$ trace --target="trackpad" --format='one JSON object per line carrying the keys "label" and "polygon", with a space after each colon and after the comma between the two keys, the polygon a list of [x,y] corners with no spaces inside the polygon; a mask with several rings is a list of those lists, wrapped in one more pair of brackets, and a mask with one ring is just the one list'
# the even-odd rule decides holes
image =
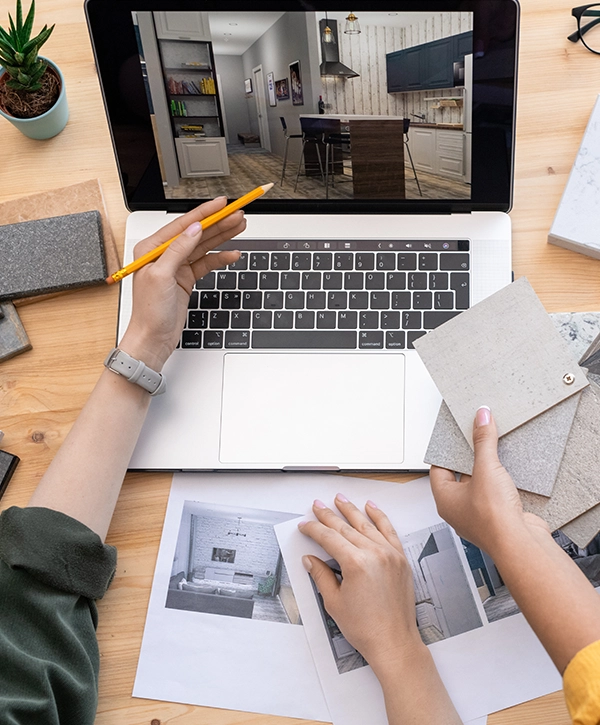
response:
{"label": "trackpad", "polygon": [[257,464],[344,466],[378,464],[400,464],[404,457],[404,393],[405,359],[404,354],[314,353],[232,353],[225,355],[220,447],[220,459],[222,463]]}

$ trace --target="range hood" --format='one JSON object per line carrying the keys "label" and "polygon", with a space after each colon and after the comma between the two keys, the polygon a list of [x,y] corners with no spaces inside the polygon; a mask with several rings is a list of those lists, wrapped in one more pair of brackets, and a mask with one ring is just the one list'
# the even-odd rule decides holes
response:
{"label": "range hood", "polygon": [[[350,78],[358,77],[360,75],[339,61],[339,51],[337,27],[337,21],[332,19],[321,19],[319,22],[319,31],[321,42],[322,57],[323,61],[320,66],[320,75]],[[323,33],[326,26],[330,27],[335,43],[324,43],[322,40]]]}

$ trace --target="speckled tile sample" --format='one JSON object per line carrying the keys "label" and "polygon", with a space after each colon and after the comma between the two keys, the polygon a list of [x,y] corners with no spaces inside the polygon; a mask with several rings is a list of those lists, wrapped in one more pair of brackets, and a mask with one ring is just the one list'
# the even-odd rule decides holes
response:
{"label": "speckled tile sample", "polygon": [[14,306],[11,302],[0,303],[0,361],[3,361],[28,350],[32,348],[29,339],[16,310]]}
{"label": "speckled tile sample", "polygon": [[100,225],[101,219],[98,210],[0,226],[0,300],[4,300],[103,283],[107,275],[106,265]]}
{"label": "speckled tile sample", "polygon": [[585,548],[589,542],[593,539],[600,530],[600,504],[591,509],[561,527],[561,531],[580,547]]}
{"label": "speckled tile sample", "polygon": [[[504,435],[587,386],[588,381],[553,324],[526,278],[522,278],[415,341],[414,345],[465,437],[471,447],[473,418],[478,407],[488,404],[493,411],[500,435]],[[575,380],[567,385],[562,378],[569,373]]]}
{"label": "speckled tile sample", "polygon": [[583,358],[588,356],[593,351],[589,349],[597,338],[600,344],[600,312],[582,312],[580,313],[551,313],[550,316],[558,331],[569,346],[571,352],[575,358],[583,367]]}

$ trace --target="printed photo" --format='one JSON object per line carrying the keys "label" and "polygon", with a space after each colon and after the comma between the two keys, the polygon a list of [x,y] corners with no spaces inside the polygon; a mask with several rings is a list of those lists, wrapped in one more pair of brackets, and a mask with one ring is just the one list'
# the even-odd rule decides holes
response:
{"label": "printed photo", "polygon": [[302,624],[299,612],[273,527],[279,523],[297,517],[297,514],[231,507],[187,500],[183,508],[165,606],[166,608],[290,624]]}
{"label": "printed photo", "polygon": [[290,71],[290,80],[292,100],[293,105],[304,105],[302,83],[300,69],[300,61],[295,61],[289,65]]}
{"label": "printed photo", "polygon": [[277,100],[281,101],[289,99],[289,86],[287,77],[282,79],[275,81],[276,95]]}

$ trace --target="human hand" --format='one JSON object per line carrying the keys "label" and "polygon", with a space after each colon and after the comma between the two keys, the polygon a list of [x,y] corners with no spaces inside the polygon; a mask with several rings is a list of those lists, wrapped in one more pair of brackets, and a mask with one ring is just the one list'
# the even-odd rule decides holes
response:
{"label": "human hand", "polygon": [[430,477],[433,493],[439,514],[463,537],[492,555],[497,544],[512,533],[525,529],[546,537],[550,533],[547,524],[537,516],[524,512],[518,492],[511,477],[499,460],[497,451],[498,433],[492,414],[486,406],[477,411],[473,429],[474,452],[473,476],[462,475],[457,482],[454,472],[435,466],[431,466]]}
{"label": "human hand", "polygon": [[135,246],[134,253],[136,259],[174,236],[180,234],[158,259],[135,272],[133,280],[133,304],[131,318],[127,329],[120,343],[122,349],[156,370],[160,370],[178,343],[185,320],[189,300],[195,281],[212,271],[237,261],[240,252],[234,251],[224,251],[208,254],[211,250],[245,230],[246,222],[242,211],[235,212],[203,232],[199,222],[224,207],[227,201],[224,196],[203,204],[172,222]]}
{"label": "human hand", "polygon": [[319,501],[314,502],[313,511],[318,520],[303,522],[299,525],[300,530],[319,544],[339,563],[343,577],[341,582],[324,562],[314,556],[303,556],[303,562],[313,579],[323,598],[325,607],[340,628],[346,638],[366,659],[380,679],[390,668],[397,669],[400,663],[409,661],[415,653],[424,647],[417,628],[412,572],[397,534],[386,515],[371,502],[366,505],[366,515],[339,493],[334,502],[346,521]]}

